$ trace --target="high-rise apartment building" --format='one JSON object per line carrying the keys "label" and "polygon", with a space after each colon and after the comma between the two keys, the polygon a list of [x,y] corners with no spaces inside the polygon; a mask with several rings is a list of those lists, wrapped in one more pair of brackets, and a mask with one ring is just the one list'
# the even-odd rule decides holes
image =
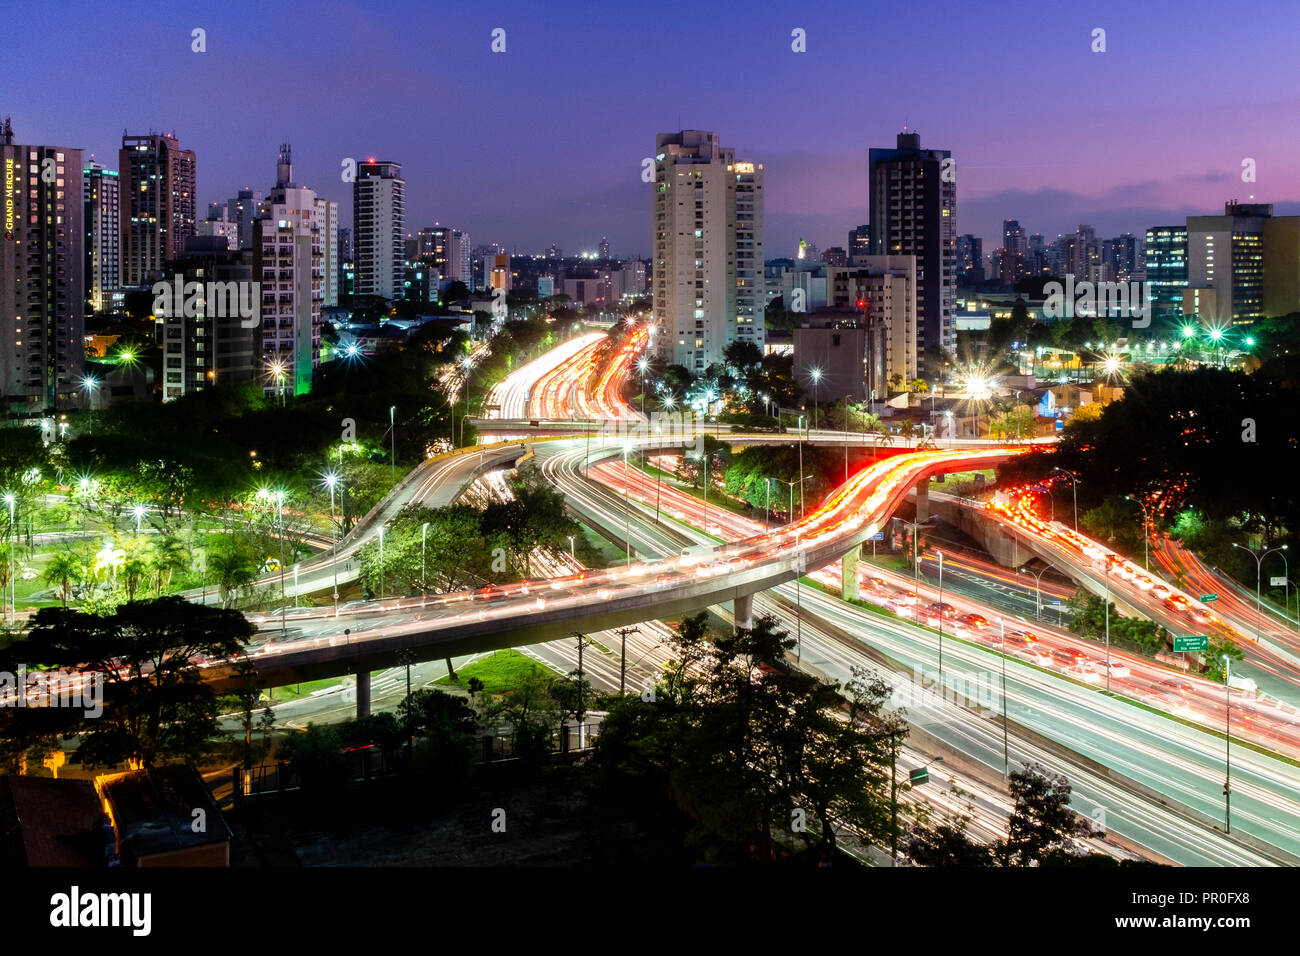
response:
{"label": "high-rise apartment building", "polygon": [[1141,265],[1140,240],[1133,235],[1127,234],[1101,241],[1101,259],[1105,273],[1104,278],[1109,281],[1127,282],[1138,274]]}
{"label": "high-rise apartment building", "polygon": [[401,175],[401,164],[393,162],[369,160],[358,165],[353,188],[353,252],[356,276],[356,295],[378,295],[390,299],[401,298],[403,286],[405,213],[404,208],[404,180]]}
{"label": "high-rise apartment building", "polygon": [[[1184,294],[1183,314],[1198,314],[1202,321],[1220,325],[1253,323],[1264,316],[1264,240],[1265,224],[1272,216],[1272,205],[1228,201],[1223,216],[1189,216],[1186,221],[1187,237],[1187,289]],[[1189,305],[1189,296],[1196,305]],[[1203,294],[1213,289],[1212,295]]]}
{"label": "high-rise apartment building", "polygon": [[472,288],[472,253],[468,235],[460,230],[436,224],[417,232],[416,253],[420,260],[432,264],[443,279],[462,282]]}
{"label": "high-rise apartment building", "polygon": [[253,278],[261,284],[261,353],[267,394],[302,394],[310,391],[313,371],[319,364],[322,297],[322,248],[319,204],[314,190],[293,183],[290,145],[282,144],[277,167],[277,181],[263,205],[263,216],[255,222]]}
{"label": "high-rise apartment building", "polygon": [[111,307],[111,292],[120,286],[120,194],[118,173],[92,161],[83,170],[83,211],[85,234],[84,243],[85,253],[84,284],[86,300],[86,314],[109,311]]}
{"label": "high-rise apartment building", "polygon": [[957,273],[960,281],[969,282],[978,282],[984,280],[982,239],[972,234],[964,234],[957,237]]}
{"label": "high-rise apartment building", "polygon": [[182,149],[174,134],[151,134],[135,136],[124,133],[118,158],[123,190],[121,220],[122,285],[126,287],[144,286],[164,276],[166,261],[182,256],[186,239],[196,234],[196,157],[194,151]]}
{"label": "high-rise apartment building", "polygon": [[1027,257],[1028,245],[1025,231],[1016,220],[1004,220],[1003,225],[1003,237],[1000,281],[1005,285],[1012,286],[1027,275]]}
{"label": "high-rise apartment building", "polygon": [[698,372],[723,360],[723,350],[731,341],[749,341],[761,349],[764,343],[763,200],[763,165],[735,160],[734,150],[721,147],[716,132],[685,130],[656,136],[655,180],[653,186],[653,304],[660,331],[655,350],[667,361]]}
{"label": "high-rise apartment building", "polygon": [[[188,393],[221,385],[243,385],[255,381],[264,371],[259,369],[261,340],[260,323],[255,315],[248,318],[224,307],[234,301],[257,302],[257,296],[238,288],[253,282],[253,251],[231,248],[227,236],[199,236],[187,240],[185,255],[171,262],[172,282],[199,283],[204,287],[194,315],[183,308],[168,308],[163,319],[163,401],[173,401]],[[209,283],[236,288],[235,299],[223,293]]]}
{"label": "high-rise apartment building", "polygon": [[317,220],[321,252],[320,272],[321,276],[321,308],[337,306],[339,297],[339,207],[337,202],[316,198],[316,206]]}
{"label": "high-rise apartment building", "polygon": [[869,224],[863,224],[849,231],[847,248],[850,265],[857,265],[862,258],[871,254],[870,239],[870,228]]}
{"label": "high-rise apartment building", "polygon": [[871,250],[874,255],[913,255],[916,259],[918,366],[929,373],[926,349],[954,348],[956,337],[954,311],[956,292],[956,189],[949,150],[922,149],[918,133],[905,131],[898,135],[895,149],[872,148],[869,155]]}
{"label": "high-rise apartment building", "polygon": [[84,199],[82,150],[73,148],[15,144],[11,124],[7,118],[0,129],[0,186],[3,190],[3,241],[0,245],[0,390],[9,414],[27,415],[71,406],[77,403],[84,363]]}
{"label": "high-rise apartment building", "polygon": [[858,265],[846,267],[827,267],[826,274],[828,306],[833,309],[858,312],[862,317],[866,335],[864,360],[867,394],[873,391],[880,400],[888,395],[891,381],[909,383],[919,376],[918,336],[917,269],[915,257],[908,255],[893,256],[868,256]]}
{"label": "high-rise apartment building", "polygon": [[1187,229],[1185,225],[1149,227],[1145,234],[1144,262],[1148,296],[1154,318],[1170,317],[1181,313],[1183,291],[1188,283],[1187,248]]}

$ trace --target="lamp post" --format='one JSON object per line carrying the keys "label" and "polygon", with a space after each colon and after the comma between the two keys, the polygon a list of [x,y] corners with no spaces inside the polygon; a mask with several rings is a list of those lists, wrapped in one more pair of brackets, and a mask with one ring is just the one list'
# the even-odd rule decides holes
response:
{"label": "lamp post", "polygon": [[770,476],[765,480],[788,484],[790,497],[789,506],[789,519],[792,524],[795,520],[793,510],[793,487],[798,483],[801,488],[801,513],[802,511],[802,483],[812,479],[815,476],[805,476],[797,480],[792,480],[788,481],[778,478]]}
{"label": "lamp post", "polygon": [[1009,780],[1009,753],[1008,730],[1008,716],[1006,686],[1006,661],[1007,651],[1005,643],[1005,619],[999,619],[1001,639],[1001,683],[1003,714],[1004,735],[1004,778]]}
{"label": "lamp post", "polygon": [[571,558],[576,562],[576,556],[575,537],[577,536],[571,535],[567,535],[569,542],[570,540],[571,554]]}
{"label": "lamp post", "polygon": [[94,376],[88,375],[83,377],[82,382],[82,388],[86,391],[90,410],[95,411],[95,393],[99,384],[98,380]]}
{"label": "lamp post", "polygon": [[284,539],[282,506],[284,498],[284,491],[276,491],[278,529],[279,535],[280,563],[281,610],[282,624],[282,637],[287,636],[286,611]]}
{"label": "lamp post", "polygon": [[643,417],[645,413],[646,385],[646,374],[649,364],[648,358],[643,355],[637,362],[638,369],[641,373],[641,410]]}
{"label": "lamp post", "polygon": [[390,477],[395,480],[395,414],[396,406],[390,406]]}
{"label": "lamp post", "polygon": [[[1287,550],[1288,546],[1284,545],[1264,552],[1258,555],[1251,549],[1233,542],[1233,547],[1244,551],[1256,559],[1257,567],[1257,618],[1262,618],[1261,582],[1262,561],[1267,558],[1270,554]],[[1261,621],[1257,619],[1256,624],[1257,637],[1259,632]]]}
{"label": "lamp post", "polygon": [[[625,497],[625,534],[626,566],[630,567],[632,550],[630,538],[630,491],[631,477],[628,467],[628,458],[629,446],[626,442],[623,447],[623,453]],[[705,456],[705,499],[707,503],[707,496],[708,476],[707,472],[708,456]]]}
{"label": "lamp post", "polygon": [[1072,482],[1073,498],[1074,524],[1074,529],[1077,534],[1078,530],[1077,491],[1078,478],[1075,473],[1066,469],[1058,467],[1054,467],[1054,471],[1060,472],[1069,476]]}
{"label": "lamp post", "polygon": [[1035,573],[1022,568],[1022,572],[1035,576],[1036,606],[1036,619],[1041,620],[1041,578],[1052,565],[1048,562],[1044,568],[1039,572]]}
{"label": "lamp post", "polygon": [[384,588],[384,526],[381,524],[379,528],[379,554],[380,576],[380,583],[379,600],[382,601]]}
{"label": "lamp post", "polygon": [[141,522],[145,509],[140,505],[133,506],[132,513],[136,520],[136,527],[135,534],[138,539],[141,531]]}
{"label": "lamp post", "polygon": [[1110,654],[1109,627],[1109,577],[1110,565],[1107,563],[1105,571],[1105,636],[1106,658],[1106,692],[1110,694],[1111,659]]}
{"label": "lamp post", "polygon": [[1230,695],[1230,659],[1226,654],[1221,657],[1224,665],[1225,679],[1225,780],[1223,792],[1225,800],[1225,833],[1230,833],[1230,742],[1231,738],[1230,711],[1231,704]]}
{"label": "lamp post", "polygon": [[849,425],[849,408],[852,396],[847,394],[844,399],[844,419],[845,441],[844,449],[845,455],[845,469],[844,480],[846,484],[848,480],[848,463],[849,441],[850,430]]}
{"label": "lamp post", "polygon": [[1148,511],[1148,505],[1144,500],[1125,495],[1125,499],[1138,504],[1142,512],[1143,520],[1144,554],[1144,569],[1149,571],[1149,541],[1150,521]]}
{"label": "lamp post", "polygon": [[333,558],[332,563],[334,616],[338,617],[338,607],[337,558],[338,531],[335,521],[335,490],[338,480],[338,475],[332,472],[325,475],[324,480],[330,494],[331,524],[331,533]]}
{"label": "lamp post", "polygon": [[815,367],[810,370],[810,376],[812,380],[814,388],[814,414],[812,418],[812,427],[817,427],[819,416],[818,412],[819,386],[824,372],[819,368]]}
{"label": "lamp post", "polygon": [[942,668],[942,627],[944,614],[942,585],[943,563],[943,552],[936,550],[935,553],[938,557],[938,594],[939,598],[938,619],[938,655],[939,683],[941,698],[943,695]]}
{"label": "lamp post", "polygon": [[801,519],[806,513],[804,502],[803,484],[802,480],[803,476],[802,452],[803,444],[803,429],[805,420],[804,416],[799,416],[800,440],[798,449],[799,461],[800,484],[801,500]]}

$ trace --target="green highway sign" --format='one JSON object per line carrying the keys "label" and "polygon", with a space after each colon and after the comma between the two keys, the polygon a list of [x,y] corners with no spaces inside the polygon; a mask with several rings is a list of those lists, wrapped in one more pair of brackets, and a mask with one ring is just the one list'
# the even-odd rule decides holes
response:
{"label": "green highway sign", "polygon": [[1200,600],[1203,602],[1212,602],[1218,599],[1218,593],[1212,593],[1210,594],[1205,594],[1201,595]]}
{"label": "green highway sign", "polygon": [[1175,636],[1173,640],[1173,649],[1174,653],[1195,652],[1202,652],[1208,650],[1208,635],[1194,635],[1192,636]]}
{"label": "green highway sign", "polygon": [[929,779],[928,769],[924,768],[913,770],[909,773],[910,783],[914,786],[925,784]]}

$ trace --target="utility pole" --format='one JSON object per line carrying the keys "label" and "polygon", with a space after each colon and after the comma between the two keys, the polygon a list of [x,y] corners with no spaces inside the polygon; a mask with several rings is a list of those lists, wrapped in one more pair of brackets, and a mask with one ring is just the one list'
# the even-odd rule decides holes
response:
{"label": "utility pole", "polygon": [[1231,738],[1230,715],[1231,702],[1230,697],[1230,658],[1224,654],[1222,658],[1224,664],[1225,676],[1225,782],[1223,791],[1225,799],[1225,833],[1230,833],[1230,742]]}
{"label": "utility pole", "polygon": [[944,614],[942,585],[943,563],[943,552],[935,550],[935,553],[938,557],[938,591],[939,599],[938,620],[938,657],[939,683],[941,698],[943,695],[942,666],[942,627]]}
{"label": "utility pole", "polygon": [[1004,778],[1009,780],[1009,753],[1008,730],[1008,715],[1006,689],[1006,662],[1007,650],[1005,642],[1005,619],[999,619],[1001,635],[1001,672],[1004,739]]}
{"label": "utility pole", "polygon": [[587,642],[583,633],[574,631],[570,633],[578,639],[578,655],[577,686],[578,698],[576,710],[578,729],[578,748],[583,749],[584,740],[583,719],[585,715],[584,708],[583,679],[583,651]]}
{"label": "utility pole", "polygon": [[625,690],[626,668],[626,642],[628,634],[639,633],[639,628],[634,626],[617,629],[615,633],[619,635],[621,639],[620,670],[620,679],[619,692],[621,696]]}

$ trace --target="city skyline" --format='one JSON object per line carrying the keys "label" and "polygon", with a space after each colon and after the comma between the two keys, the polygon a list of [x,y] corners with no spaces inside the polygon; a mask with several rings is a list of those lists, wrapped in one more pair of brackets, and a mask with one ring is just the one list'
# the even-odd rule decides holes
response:
{"label": "city skyline", "polygon": [[[957,163],[959,231],[995,240],[1005,218],[1051,238],[1086,221],[1102,236],[1134,232],[1218,210],[1226,200],[1272,202],[1280,216],[1300,211],[1300,172],[1289,166],[1281,123],[1288,102],[1270,96],[1269,61],[1284,54],[1282,28],[1261,38],[1208,2],[1185,5],[1178,13],[1198,16],[1199,32],[1176,36],[1158,25],[1174,11],[1106,4],[1057,18],[1047,30],[1009,9],[1004,20],[943,4],[938,15],[965,43],[942,53],[899,94],[886,79],[914,66],[920,40],[907,11],[825,13],[754,4],[743,22],[702,10],[692,34],[628,42],[636,27],[629,14],[604,19],[563,7],[534,10],[513,4],[445,26],[415,4],[394,4],[382,18],[345,3],[298,9],[313,37],[309,56],[288,50],[283,71],[292,79],[289,96],[267,92],[247,4],[160,11],[136,29],[161,71],[184,81],[155,85],[152,72],[124,76],[116,54],[87,34],[42,28],[80,5],[33,12],[33,41],[15,53],[14,81],[0,112],[12,115],[18,140],[69,144],[111,167],[122,131],[171,130],[199,156],[199,210],[253,185],[281,141],[294,143],[302,178],[330,200],[345,202],[351,189],[339,176],[344,158],[399,161],[409,182],[407,231],[442,221],[519,252],[593,249],[605,234],[615,255],[650,255],[649,200],[640,165],[658,133],[681,129],[711,129],[768,170],[767,256],[792,255],[801,236],[824,248],[843,244],[848,229],[867,220],[867,150],[889,145],[905,126],[952,151]],[[1210,56],[1236,64],[1213,75],[1178,72],[1178,87],[1132,82],[1154,63],[1192,62]],[[82,77],[99,72],[121,80],[113,112],[85,98]],[[1071,70],[1088,91],[1077,110],[1062,112],[1059,83],[1035,82]],[[597,89],[623,97],[628,106],[593,124],[583,106]],[[386,90],[411,99],[410,122],[395,124],[372,105]],[[873,68],[860,78],[843,69],[853,42],[870,43]],[[552,108],[516,109],[540,81],[554,90]],[[982,110],[966,101],[970,72],[981,73]],[[362,73],[348,67],[353,46],[374,51]],[[568,57],[549,57],[565,36],[582,34]],[[580,142],[587,176],[575,178],[568,163]],[[790,31],[806,30],[808,53],[792,53]],[[1107,52],[1091,52],[1091,30],[1107,29]],[[50,76],[42,64],[65,58],[79,67]],[[506,29],[506,53],[491,53],[491,30]],[[693,82],[684,68],[696,55],[709,64]],[[205,29],[206,53],[192,52],[191,29]],[[1244,158],[1256,160],[1257,182],[1240,181]],[[745,51],[764,60],[762,73],[747,73]],[[251,104],[255,109],[195,109],[194,104]],[[895,43],[872,42],[884,30],[897,30]],[[1018,66],[1004,76],[995,67],[1011,60]],[[1300,16],[1279,6],[1280,23]],[[1189,135],[1213,125],[1214,136]],[[1096,110],[1083,101],[1115,104]]]}

